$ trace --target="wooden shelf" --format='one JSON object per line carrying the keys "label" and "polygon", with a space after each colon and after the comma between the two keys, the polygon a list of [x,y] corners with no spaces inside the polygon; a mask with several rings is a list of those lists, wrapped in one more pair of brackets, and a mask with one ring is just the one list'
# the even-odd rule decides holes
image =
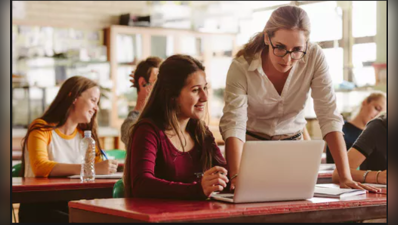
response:
{"label": "wooden shelf", "polygon": [[[210,68],[210,63],[212,59],[221,57],[218,54],[214,57],[212,46],[212,38],[224,38],[227,40],[231,40],[232,47],[231,51],[233,56],[238,51],[238,47],[236,43],[236,33],[215,33],[201,32],[189,30],[164,28],[146,27],[134,27],[118,25],[113,25],[105,29],[105,43],[107,47],[107,52],[110,63],[110,67],[111,79],[114,84],[123,83],[118,80],[118,68],[129,66],[137,66],[131,62],[123,63],[118,62],[118,52],[119,50],[117,46],[118,35],[139,35],[141,40],[140,45],[140,56],[142,57],[133,62],[138,62],[150,56],[159,56],[157,55],[152,55],[151,36],[158,36],[173,37],[173,45],[172,54],[183,54],[182,40],[187,37],[192,38],[192,37],[201,39],[201,54],[194,56],[203,63],[206,68]],[[112,90],[113,96],[115,96],[112,102],[112,108],[110,121],[110,125],[115,128],[120,127],[124,119],[118,117],[118,98],[115,93],[118,89],[117,85],[113,85]],[[212,76],[211,72],[207,72],[208,77]]]}

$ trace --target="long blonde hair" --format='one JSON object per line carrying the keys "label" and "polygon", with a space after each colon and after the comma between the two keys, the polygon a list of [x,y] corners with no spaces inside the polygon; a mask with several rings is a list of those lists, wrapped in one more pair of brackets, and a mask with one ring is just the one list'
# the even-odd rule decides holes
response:
{"label": "long blonde hair", "polygon": [[386,94],[384,92],[378,91],[374,91],[376,92],[372,92],[368,97],[366,97],[365,101],[368,103],[373,102],[371,101],[376,101],[382,98],[386,98]]}
{"label": "long blonde hair", "polygon": [[[371,103],[372,101],[376,101],[382,98],[385,98],[386,100],[386,94],[384,92],[380,91],[376,91],[374,92],[373,92],[362,101],[363,102]],[[354,118],[359,114],[361,113],[363,107],[361,103],[360,105],[356,106],[352,111],[351,116],[350,114],[349,119],[353,119]]]}
{"label": "long blonde hair", "polygon": [[[374,101],[376,101],[382,98],[387,98],[385,93],[381,91],[377,91],[370,93],[362,102],[370,103]],[[363,106],[364,105],[360,104],[356,106],[351,110],[351,113],[347,115],[347,119],[350,120],[354,119],[354,118],[360,114],[363,108]]]}
{"label": "long blonde hair", "polygon": [[302,8],[295,6],[283,6],[278,8],[272,13],[270,18],[266,24],[262,32],[255,34],[243,48],[237,53],[235,57],[237,58],[243,55],[247,62],[251,62],[255,54],[259,52],[264,49],[267,51],[269,47],[264,43],[264,38],[269,36],[269,38],[273,37],[276,31],[280,29],[287,29],[291,30],[296,29],[304,31],[306,38],[309,39],[310,31],[310,22],[309,18],[307,14]]}

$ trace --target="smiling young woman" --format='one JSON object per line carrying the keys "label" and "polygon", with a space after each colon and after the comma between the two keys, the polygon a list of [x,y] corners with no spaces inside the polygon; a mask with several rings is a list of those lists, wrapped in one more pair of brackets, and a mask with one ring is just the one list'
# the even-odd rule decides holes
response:
{"label": "smiling young woman", "polygon": [[149,99],[137,122],[131,128],[124,173],[125,197],[157,198],[192,199],[206,199],[212,192],[224,190],[228,182],[227,171],[224,167],[225,161],[219,149],[215,143],[214,137],[203,121],[206,111],[208,93],[207,88],[206,76],[203,65],[195,59],[186,55],[173,55],[166,59],[159,68],[158,80],[155,84]]}
{"label": "smiling young woman", "polygon": [[[344,187],[373,189],[352,180],[350,172],[342,130],[343,120],[336,106],[336,99],[328,66],[324,54],[319,46],[309,41],[310,29],[310,21],[306,12],[301,8],[294,6],[283,6],[274,11],[262,31],[255,35],[236,55],[228,71],[224,98],[225,102],[224,113],[220,121],[220,129],[225,143],[227,166],[230,177],[237,177],[244,141],[249,140],[301,140],[306,122],[304,112],[304,107],[310,91],[314,102],[316,114],[320,124],[323,137],[328,144],[336,164],[337,169],[340,176],[340,186]],[[231,190],[235,187],[236,179],[231,179]]]}
{"label": "smiling young woman", "polygon": [[[100,151],[101,147],[98,140],[97,129],[97,115],[100,96],[100,90],[98,85],[89,79],[77,75],[66,80],[61,87],[55,98],[43,115],[31,123],[23,141],[22,172],[22,177],[63,177],[80,174],[81,166],[79,147],[85,130],[90,130],[96,142],[96,149],[95,170],[96,174],[106,174],[115,173],[117,168],[117,161],[113,160],[102,160]],[[25,203],[20,205],[19,214],[19,222],[68,222],[68,209],[67,202],[33,204]]]}

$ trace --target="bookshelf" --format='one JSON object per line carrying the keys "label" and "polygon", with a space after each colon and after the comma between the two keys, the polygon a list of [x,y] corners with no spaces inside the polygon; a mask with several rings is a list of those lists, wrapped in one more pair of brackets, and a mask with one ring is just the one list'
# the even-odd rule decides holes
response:
{"label": "bookshelf", "polygon": [[[162,28],[144,27],[133,27],[117,25],[113,25],[105,29],[105,39],[110,67],[111,80],[113,84],[111,88],[112,92],[112,109],[110,122],[112,127],[120,128],[128,113],[135,105],[136,89],[131,87],[129,76],[130,73],[140,61],[150,56],[157,56],[164,59],[174,54],[187,54],[196,58],[202,62],[206,68],[207,78],[210,84],[209,93],[209,104],[211,104],[213,95],[212,86],[217,85],[222,87],[225,83],[226,74],[233,55],[237,52],[238,48],[236,41],[236,34],[232,33],[206,33],[188,30]],[[216,134],[216,139],[221,137],[218,130],[218,118],[211,118],[211,109],[215,108],[210,105],[209,108],[210,120],[210,124]],[[213,69],[218,61],[224,61],[221,71]],[[216,82],[218,78],[219,82]]]}

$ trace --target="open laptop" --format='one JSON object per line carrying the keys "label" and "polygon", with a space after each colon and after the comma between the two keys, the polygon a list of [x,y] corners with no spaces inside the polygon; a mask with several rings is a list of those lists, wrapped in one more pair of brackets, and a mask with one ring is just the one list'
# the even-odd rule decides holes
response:
{"label": "open laptop", "polygon": [[239,172],[236,182],[236,187],[234,193],[216,193],[211,196],[214,199],[234,203],[281,201],[300,200],[312,198],[317,180],[319,167],[320,167],[322,153],[324,148],[324,140],[303,141],[247,141],[244,145]]}

